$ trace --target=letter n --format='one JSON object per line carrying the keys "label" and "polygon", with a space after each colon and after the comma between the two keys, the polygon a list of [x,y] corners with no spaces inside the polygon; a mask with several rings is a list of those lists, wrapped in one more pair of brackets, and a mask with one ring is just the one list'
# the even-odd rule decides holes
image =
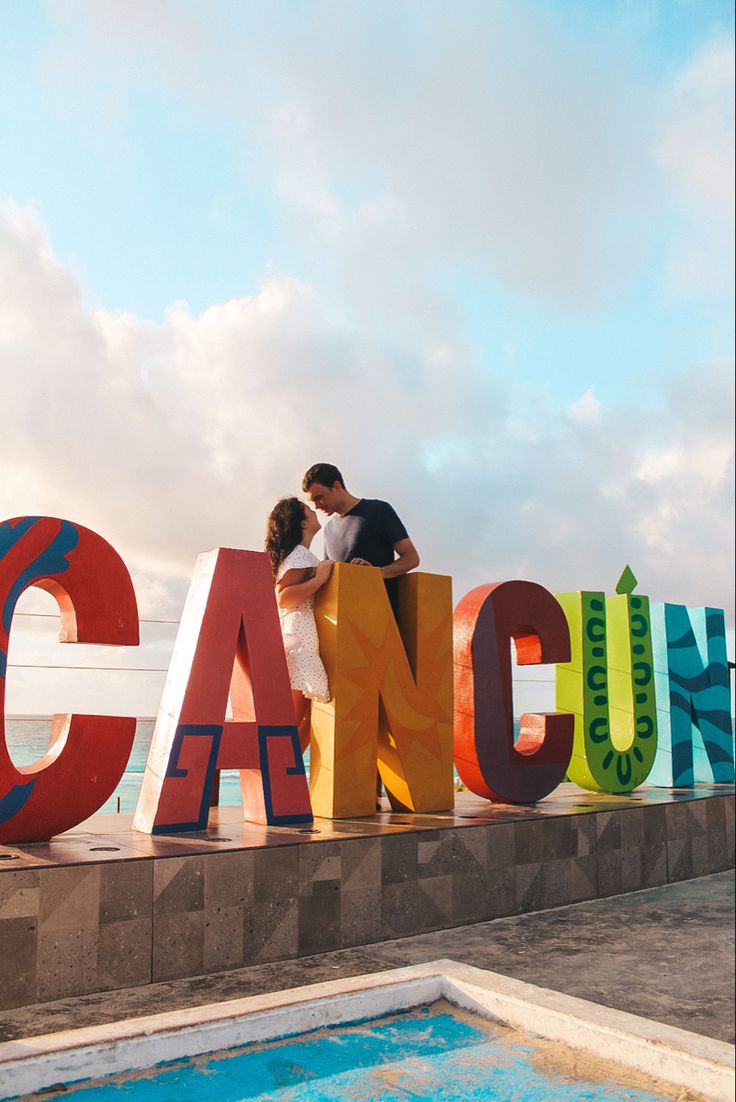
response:
{"label": "letter n", "polygon": [[316,609],[321,651],[334,699],[327,705],[313,702],[310,761],[310,782],[313,807],[317,815],[336,818],[374,814],[376,797],[376,765],[393,808],[426,813],[448,809],[453,805],[452,732],[453,708],[452,667],[452,613],[451,578],[415,572],[399,579],[399,615],[397,624],[379,571],[349,564],[336,564],[330,581],[318,595]]}
{"label": "letter n", "polygon": [[660,787],[686,787],[698,782],[734,783],[734,745],[724,612],[714,608],[688,608],[680,604],[652,604],[652,618],[656,700],[659,731],[659,747],[648,782]]}
{"label": "letter n", "polygon": [[[199,555],[182,617],[159,710],[133,826],[140,831],[156,834],[206,830],[215,773],[221,769],[239,769],[245,819],[265,824],[303,823],[312,821],[306,777],[297,732],[271,574],[265,553],[219,548]],[[233,720],[226,721],[228,697],[231,701]]]}

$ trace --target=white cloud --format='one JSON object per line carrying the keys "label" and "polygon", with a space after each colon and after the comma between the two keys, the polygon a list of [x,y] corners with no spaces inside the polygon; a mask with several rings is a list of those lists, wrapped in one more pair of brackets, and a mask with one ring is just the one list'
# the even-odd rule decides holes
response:
{"label": "white cloud", "polygon": [[698,208],[704,204],[718,215],[726,224],[734,222],[734,117],[733,113],[735,56],[733,42],[719,40],[705,46],[676,77],[671,95],[670,116],[661,141],[661,155],[672,171],[683,198]]}
{"label": "white cloud", "polygon": [[[418,284],[429,296],[429,276],[436,265],[464,262],[506,287],[575,311],[595,309],[639,264],[647,238],[647,218],[651,213],[647,148],[653,119],[651,100],[641,99],[620,51],[614,64],[603,42],[580,44],[550,14],[519,5],[426,5],[420,13],[404,5],[392,15],[383,5],[351,7],[350,19],[335,19],[336,5],[316,5],[298,42],[285,47],[300,122],[298,142],[274,129],[275,155],[292,182],[289,194],[302,203],[319,177],[318,200],[310,202],[303,233],[321,232],[320,211],[333,227],[335,206],[343,211],[342,262],[356,308],[369,316],[385,316],[386,309],[413,314]],[[365,204],[352,211],[347,199],[357,181],[373,180],[374,196],[392,213],[378,226],[364,218]]]}
{"label": "white cloud", "polygon": [[443,339],[454,334],[457,317],[432,287],[436,271],[458,264],[514,293],[578,315],[600,312],[661,248],[669,252],[668,289],[675,297],[720,294],[731,285],[733,206],[733,42],[716,37],[668,81],[652,71],[641,43],[654,32],[651,14],[621,10],[582,21],[544,5],[468,0],[459,8],[438,0],[416,5],[406,0],[330,1],[298,6],[279,0],[265,6],[201,5],[192,0],[47,0],[54,30],[43,66],[56,105],[92,139],[120,147],[126,140],[126,104],[143,91],[166,92],[214,126],[223,126],[246,175],[277,196],[302,268],[325,291],[346,299],[352,316],[387,331],[392,327]]}
{"label": "white cloud", "polygon": [[197,551],[217,544],[259,548],[266,514],[277,497],[297,490],[304,468],[319,458],[340,463],[354,492],[392,499],[407,522],[427,569],[454,575],[456,597],[475,584],[507,577],[530,577],[554,589],[612,587],[627,561],[653,597],[731,606],[733,455],[729,366],[704,351],[676,381],[648,378],[628,405],[606,405],[599,379],[566,408],[520,379],[523,357],[503,330],[487,341],[499,351],[498,375],[463,338],[457,308],[436,289],[436,276],[459,270],[475,284],[540,302],[546,316],[591,318],[622,288],[629,291],[655,247],[669,252],[670,287],[676,295],[722,295],[729,284],[733,127],[728,96],[732,47],[714,42],[662,92],[622,39],[612,51],[604,33],[576,36],[546,4],[397,2],[241,5],[202,5],[194,0],[51,0],[54,38],[45,71],[58,106],[90,139],[116,147],[126,140],[127,97],[165,89],[213,127],[227,127],[233,162],[246,164],[279,208],[301,280],[277,274],[252,295],[214,303],[200,315],[173,301],[159,326],[126,312],[84,310],[78,281],[54,257],[35,211],[0,204],[0,358],[6,472],[0,484],[0,514],[47,513],[73,518],[111,539],[134,573],[144,616],[176,616]]}
{"label": "white cloud", "polygon": [[608,409],[589,391],[568,410],[556,408],[550,398],[498,381],[466,345],[386,344],[329,322],[313,289],[286,277],[266,282],[257,295],[213,305],[197,318],[182,303],[171,307],[161,327],[120,312],[84,313],[75,278],[54,261],[36,215],[5,206],[0,215],[0,353],[7,368],[2,377],[5,455],[11,474],[0,484],[0,510],[5,517],[29,512],[65,516],[96,529],[116,546],[137,576],[143,615],[169,614],[178,607],[197,552],[215,544],[260,548],[266,514],[278,496],[297,491],[304,469],[319,458],[338,462],[355,492],[394,500],[415,538],[427,569],[454,574],[458,597],[475,583],[525,575],[557,589],[613,585],[625,561],[659,596],[690,602],[730,603],[732,435],[727,364],[699,365],[651,404]]}
{"label": "white cloud", "polygon": [[385,0],[355,4],[329,0],[299,8],[277,0],[263,9],[209,5],[206,21],[193,3],[67,0],[51,3],[56,33],[46,64],[60,101],[69,95],[69,80],[90,79],[97,93],[117,104],[133,90],[162,83],[184,101],[217,109],[218,117],[239,128],[250,171],[261,172],[285,203],[305,255],[322,276],[317,254],[328,245],[335,282],[349,291],[353,310],[365,317],[414,320],[422,332],[438,332],[443,312],[431,285],[435,266],[463,261],[504,286],[574,311],[595,311],[641,262],[652,214],[650,149],[656,107],[626,47],[612,55],[605,34],[582,40],[548,9],[503,2],[423,5]]}
{"label": "white cloud", "polygon": [[733,461],[733,446],[727,439],[699,440],[689,446],[676,446],[660,451],[645,451],[636,477],[653,486],[676,476],[688,481],[697,495],[703,490],[713,491],[728,483],[729,469]]}
{"label": "white cloud", "polygon": [[600,413],[601,409],[601,404],[595,394],[593,387],[590,387],[573,403],[570,406],[568,411],[571,417],[577,420],[596,419]]}
{"label": "white cloud", "polygon": [[704,47],[678,74],[669,90],[662,131],[658,144],[658,154],[666,170],[677,219],[669,263],[668,280],[670,292],[677,297],[732,296],[733,283],[734,173],[734,46],[732,41],[716,40]]}

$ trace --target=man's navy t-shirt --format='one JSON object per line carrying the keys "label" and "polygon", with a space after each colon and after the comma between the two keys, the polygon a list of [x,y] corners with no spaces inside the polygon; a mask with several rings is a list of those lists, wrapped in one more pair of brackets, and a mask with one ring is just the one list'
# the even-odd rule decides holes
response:
{"label": "man's navy t-shirt", "polygon": [[[409,537],[405,527],[391,505],[383,501],[362,498],[345,516],[334,515],[324,527],[324,545],[326,558],[341,562],[349,562],[354,558],[363,558],[373,566],[384,567],[395,560],[394,544]],[[396,610],[396,587],[395,578],[386,581],[387,590],[392,604]]]}

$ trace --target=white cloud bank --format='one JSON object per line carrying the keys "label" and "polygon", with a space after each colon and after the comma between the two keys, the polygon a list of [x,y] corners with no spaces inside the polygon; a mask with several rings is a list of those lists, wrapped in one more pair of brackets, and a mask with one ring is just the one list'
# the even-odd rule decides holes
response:
{"label": "white cloud bank", "polygon": [[666,116],[657,150],[661,162],[668,172],[675,200],[684,223],[675,239],[670,260],[669,281],[672,293],[680,297],[733,296],[734,181],[734,101],[736,60],[733,41],[716,40],[701,49],[677,76],[669,94]]}
{"label": "white cloud bank", "polygon": [[187,0],[49,0],[55,33],[45,63],[55,99],[106,143],[112,119],[118,139],[125,134],[125,98],[142,88],[160,87],[233,128],[240,137],[240,158],[251,176],[264,177],[282,201],[307,264],[349,297],[353,315],[384,326],[413,323],[420,332],[438,335],[451,316],[431,282],[438,265],[468,264],[483,278],[573,312],[597,311],[636,269],[652,240],[651,223],[657,216],[652,142],[658,121],[655,99],[637,71],[633,49],[612,50],[606,33],[581,39],[549,6],[467,0],[460,6],[439,2],[326,0],[297,7],[285,0],[263,6],[209,5],[204,19],[201,4]]}
{"label": "white cloud bank", "polygon": [[0,342],[5,468],[0,491],[1,514],[45,513],[65,516],[98,530],[120,550],[150,596],[147,614],[175,609],[197,551],[217,544],[260,548],[265,516],[278,496],[298,490],[303,469],[320,458],[337,462],[355,493],[392,499],[405,519],[429,569],[453,574],[458,596],[475,584],[502,577],[527,576],[556,589],[612,586],[625,562],[631,563],[646,593],[694,604],[731,602],[729,496],[734,474],[728,365],[701,362],[646,406],[607,408],[588,392],[568,410],[555,408],[550,399],[495,379],[463,344],[383,345],[328,320],[313,289],[283,277],[264,283],[257,295],[214,305],[197,318],[182,304],[172,305],[161,327],[129,315],[101,311],[85,315],[77,282],[51,255],[43,227],[32,210],[0,207]]}
{"label": "white cloud bank", "polygon": [[599,318],[616,293],[630,288],[654,253],[669,253],[672,293],[722,302],[729,289],[733,125],[727,86],[733,45],[717,42],[703,50],[667,89],[646,84],[630,45],[571,35],[548,6],[425,3],[210,5],[204,20],[199,0],[67,0],[49,3],[55,31],[45,73],[61,111],[110,150],[125,133],[127,96],[160,88],[233,131],[233,158],[277,194],[288,241],[299,244],[301,280],[274,277],[251,296],[213,304],[199,316],[174,302],[160,326],[130,314],[84,311],[78,280],[52,256],[43,224],[31,209],[0,205],[0,392],[4,421],[0,514],[46,513],[68,517],[96,529],[117,547],[134,573],[144,615],[177,615],[197,551],[216,544],[260,548],[265,517],[277,496],[297,490],[304,468],[320,458],[340,464],[354,493],[393,500],[419,547],[425,569],[453,574],[456,597],[483,581],[526,576],[555,589],[612,588],[627,561],[654,598],[732,607],[733,387],[731,365],[706,350],[675,378],[649,377],[627,406],[603,403],[593,374],[567,409],[507,373],[496,376],[460,336],[456,309],[436,289],[433,278],[454,268],[569,317]]}

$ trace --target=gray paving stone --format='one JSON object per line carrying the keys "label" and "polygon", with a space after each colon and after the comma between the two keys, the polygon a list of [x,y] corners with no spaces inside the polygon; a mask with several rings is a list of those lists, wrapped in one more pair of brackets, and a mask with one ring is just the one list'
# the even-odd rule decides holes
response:
{"label": "gray paving stone", "polygon": [[[726,1041],[734,1041],[734,873],[724,872],[697,879],[603,899],[365,946],[212,974],[18,1008],[0,1013],[0,1039],[16,1038],[283,989],[342,976],[350,976],[448,957]],[[286,938],[297,936],[295,922]],[[410,885],[395,885],[408,893]]]}

